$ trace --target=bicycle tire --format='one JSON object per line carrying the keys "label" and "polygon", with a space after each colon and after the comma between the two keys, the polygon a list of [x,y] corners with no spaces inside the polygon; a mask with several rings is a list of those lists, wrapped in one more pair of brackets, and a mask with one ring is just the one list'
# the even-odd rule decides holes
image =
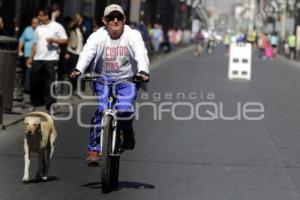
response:
{"label": "bicycle tire", "polygon": [[111,166],[112,168],[111,173],[112,171],[111,177],[112,175],[112,186],[113,188],[117,188],[118,187],[119,177],[119,167],[120,157],[118,156],[114,157],[112,159],[112,166]]}
{"label": "bicycle tire", "polygon": [[103,130],[102,135],[103,133],[102,140],[103,138],[102,145],[102,153],[100,161],[101,171],[101,176],[102,192],[104,193],[108,193],[112,191],[113,187],[112,187],[114,171],[116,171],[112,169],[113,165],[113,158],[111,157],[112,147],[112,137],[113,133],[112,122],[112,116],[108,115],[104,115],[104,121]]}

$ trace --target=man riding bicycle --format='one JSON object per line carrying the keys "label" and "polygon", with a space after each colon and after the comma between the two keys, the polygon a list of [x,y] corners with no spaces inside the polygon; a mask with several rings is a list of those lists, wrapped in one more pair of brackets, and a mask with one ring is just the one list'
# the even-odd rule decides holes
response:
{"label": "man riding bicycle", "polygon": [[[138,76],[143,81],[148,81],[149,77],[149,61],[146,48],[140,32],[131,28],[125,24],[126,17],[123,10],[119,5],[111,4],[105,8],[102,20],[105,26],[99,29],[89,37],[81,53],[75,70],[71,71],[70,78],[75,79],[85,72],[91,63],[92,65],[92,71],[101,74],[106,81],[112,83],[122,79]],[[123,145],[124,149],[130,150],[134,148],[135,142],[132,126],[133,116],[133,105],[136,98],[139,85],[135,83],[125,82],[117,85],[114,89],[116,100],[116,108],[118,112],[118,117],[122,119],[118,121],[118,129],[122,132],[124,140]],[[98,107],[91,122],[93,126],[90,130],[88,149],[87,160],[89,166],[98,166],[100,151],[100,136],[102,113],[108,103],[108,96],[107,87],[99,82],[94,82],[94,91],[97,96]]]}

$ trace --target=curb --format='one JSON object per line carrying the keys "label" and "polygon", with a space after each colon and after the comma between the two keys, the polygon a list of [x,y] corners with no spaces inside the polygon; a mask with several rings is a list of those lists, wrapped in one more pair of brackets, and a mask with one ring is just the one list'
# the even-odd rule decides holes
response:
{"label": "curb", "polygon": [[8,127],[12,126],[24,120],[25,118],[25,116],[21,116],[23,117],[16,119],[16,120],[6,124],[2,124],[2,126],[0,130],[1,132],[1,130],[5,131]]}
{"label": "curb", "polygon": [[300,62],[294,61],[296,60],[291,60],[282,55],[279,55],[278,53],[277,58],[280,60],[286,62],[289,64],[298,68],[300,68]]}

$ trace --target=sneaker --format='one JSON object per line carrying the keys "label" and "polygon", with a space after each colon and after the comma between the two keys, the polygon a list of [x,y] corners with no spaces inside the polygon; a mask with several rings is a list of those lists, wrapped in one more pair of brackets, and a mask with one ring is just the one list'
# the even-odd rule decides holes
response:
{"label": "sneaker", "polygon": [[135,141],[134,132],[132,131],[133,132],[125,133],[123,135],[123,148],[126,150],[133,150],[135,146]]}
{"label": "sneaker", "polygon": [[95,151],[89,151],[87,154],[87,158],[86,160],[89,167],[95,167],[99,166],[99,156],[100,156],[99,152]]}

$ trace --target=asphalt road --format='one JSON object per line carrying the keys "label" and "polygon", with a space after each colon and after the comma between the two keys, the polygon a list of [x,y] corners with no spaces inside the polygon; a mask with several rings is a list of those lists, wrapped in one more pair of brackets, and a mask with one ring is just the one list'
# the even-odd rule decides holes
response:
{"label": "asphalt road", "polygon": [[[143,93],[138,102],[148,104],[140,107],[139,118],[135,123],[137,145],[135,150],[121,154],[120,185],[117,190],[109,194],[101,194],[100,173],[99,168],[88,168],[85,162],[86,146],[88,138],[88,130],[77,125],[76,117],[66,121],[56,121],[59,136],[50,171],[50,181],[46,183],[33,182],[28,185],[22,185],[23,165],[23,124],[19,123],[0,135],[0,200],[84,200],[88,199],[157,200],[294,200],[300,200],[300,90],[300,69],[282,60],[269,61],[254,59],[252,81],[231,81],[227,79],[227,59],[223,54],[223,49],[219,47],[214,56],[194,57],[191,51],[175,55],[161,63],[152,70],[151,82],[147,93]],[[240,119],[228,120],[223,117],[236,116],[244,110],[244,104],[251,103],[260,103],[264,109],[264,118],[260,120],[248,120],[241,114]],[[219,119],[209,120],[198,119],[196,114],[209,117],[213,111]],[[81,115],[84,122],[88,122],[91,109],[87,108]],[[32,162],[31,176],[33,179],[37,160],[35,155]],[[184,116],[189,120],[182,120]]]}

